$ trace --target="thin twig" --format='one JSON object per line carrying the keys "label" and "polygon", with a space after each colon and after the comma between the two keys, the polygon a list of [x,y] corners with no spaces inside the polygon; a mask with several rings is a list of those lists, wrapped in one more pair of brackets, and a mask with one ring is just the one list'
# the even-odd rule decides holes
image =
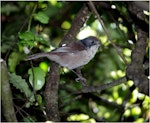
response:
{"label": "thin twig", "polygon": [[31,27],[31,26],[33,15],[34,14],[36,9],[38,5],[38,3],[36,2],[33,9],[31,14],[30,17],[28,25],[28,31],[30,31]]}
{"label": "thin twig", "polygon": [[87,93],[96,92],[104,90],[115,86],[120,84],[125,83],[127,82],[127,78],[125,77],[123,77],[119,79],[110,83],[105,84],[101,84],[97,86],[85,86],[82,90],[75,92],[72,93],[74,94]]}
{"label": "thin twig", "polygon": [[20,109],[20,107],[16,105],[13,105],[16,107],[17,113],[15,114],[19,113],[20,114],[23,119],[24,117],[24,116],[21,111],[23,109]]}
{"label": "thin twig", "polygon": [[23,110],[23,109],[29,101],[30,100],[26,100],[26,102],[20,107],[16,105],[14,105],[20,108],[17,108],[16,112],[14,113],[18,114],[17,113],[21,111],[19,110]]}
{"label": "thin twig", "polygon": [[113,46],[116,50],[119,55],[122,59],[126,65],[128,64],[126,60],[122,54],[119,50],[118,48],[112,40],[112,38],[110,34],[106,28],[103,21],[102,20],[97,11],[92,1],[89,1],[89,6],[93,12],[94,12],[97,17],[97,18],[101,24],[104,30],[104,31],[108,37],[108,38]]}

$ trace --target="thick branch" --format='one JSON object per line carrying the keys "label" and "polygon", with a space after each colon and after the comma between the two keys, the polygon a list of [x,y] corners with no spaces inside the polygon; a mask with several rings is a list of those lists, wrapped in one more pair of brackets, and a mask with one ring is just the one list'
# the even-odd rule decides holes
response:
{"label": "thick branch", "polygon": [[147,44],[146,39],[147,41],[147,35],[144,31],[139,28],[137,28],[137,34],[138,38],[137,42],[135,46],[135,48],[132,52],[132,56],[131,57],[132,61],[130,65],[127,68],[127,77],[132,80],[133,80],[136,86],[139,87],[139,91],[144,93],[148,95],[149,86],[148,81],[148,77],[144,74],[143,61],[146,50]]}
{"label": "thick branch", "polygon": [[137,5],[137,8],[139,8],[143,10],[149,11],[149,3],[148,2],[150,1],[145,2],[147,1],[133,1],[133,5],[134,3],[136,7]]}
{"label": "thick branch", "polygon": [[67,33],[64,37],[62,41],[62,43],[68,43],[76,39],[76,36],[77,34],[80,30],[83,25],[86,21],[90,15],[91,13],[88,8],[88,7],[84,5],[75,17],[72,23],[72,25],[68,32]]}
{"label": "thick branch", "polygon": [[6,119],[6,121],[11,122],[17,122],[17,118],[16,117],[14,108],[13,104],[13,100],[11,91],[9,83],[9,79],[7,67],[5,62],[3,60],[1,63],[2,79],[2,101],[3,113]]}
{"label": "thick branch", "polygon": [[53,62],[51,68],[50,67],[50,72],[48,76],[47,83],[46,81],[45,96],[46,106],[47,120],[55,121],[59,121],[60,120],[58,106],[58,94],[59,76],[60,78],[59,73],[59,68],[58,64],[57,64]]}
{"label": "thick branch", "polygon": [[[137,2],[127,2],[129,12],[130,16],[136,25],[137,25],[146,32],[150,31],[149,30],[149,25],[150,24],[146,23],[145,18],[146,20],[146,15],[144,14],[143,9],[142,9],[138,6],[137,5],[137,4],[141,4],[140,3],[136,1]],[[145,2],[141,2],[144,3],[145,6],[146,2]],[[148,1],[147,4],[149,4]],[[140,5],[143,6],[143,4]],[[147,9],[146,7],[145,10]]]}
{"label": "thick branch", "polygon": [[[145,74],[144,72],[143,62],[146,51],[147,45],[148,45],[147,40],[148,36],[146,31],[143,31],[146,29],[143,29],[144,19],[144,14],[142,9],[140,9],[136,6],[131,6],[129,3],[128,6],[129,10],[132,15],[131,16],[132,18],[135,22],[136,25],[137,37],[138,38],[136,44],[135,43],[135,48],[132,52],[131,58],[132,60],[131,64],[127,67],[127,77],[132,80],[133,80],[136,86],[139,87],[139,91],[148,95],[149,85],[148,78]],[[138,23],[136,23],[137,20],[134,20],[135,18],[133,17],[137,17],[136,18],[143,22],[142,25]],[[148,27],[149,26],[145,27],[148,28]]]}
{"label": "thick branch", "polygon": [[[136,5],[142,5],[141,3],[143,3],[143,2],[141,2],[139,3],[139,2],[130,2],[128,3],[128,8],[132,15],[136,16],[139,19],[144,21],[144,18],[145,16],[144,16],[144,13],[143,10],[141,10],[141,8],[139,8],[139,6],[136,6]],[[145,9],[147,9],[146,7]],[[145,2],[144,3],[145,3]]]}

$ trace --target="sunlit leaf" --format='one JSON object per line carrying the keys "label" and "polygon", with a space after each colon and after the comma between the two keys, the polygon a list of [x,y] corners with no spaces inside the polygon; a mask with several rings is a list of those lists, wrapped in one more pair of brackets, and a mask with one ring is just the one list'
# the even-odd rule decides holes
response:
{"label": "sunlit leaf", "polygon": [[69,29],[71,26],[71,25],[68,21],[64,21],[61,26],[61,28],[65,29]]}
{"label": "sunlit leaf", "polygon": [[[31,67],[28,71],[29,76],[30,74],[29,79],[29,81],[32,86],[36,91],[39,90],[44,86],[45,82],[45,75],[46,75],[44,71],[40,68],[38,67],[34,67],[33,69],[33,73]],[[34,80],[34,84],[33,82]]]}
{"label": "sunlit leaf", "polygon": [[41,105],[42,103],[42,96],[41,95],[37,95],[37,99],[38,105]]}
{"label": "sunlit leaf", "polygon": [[21,42],[20,40],[18,44],[21,46],[28,46],[32,47],[36,45],[35,44],[34,41],[29,40],[31,41],[24,40],[21,40]]}
{"label": "sunlit leaf", "polygon": [[23,33],[19,33],[19,38],[23,40],[30,41],[30,40],[34,40],[34,34],[32,32],[28,31],[27,31]]}
{"label": "sunlit leaf", "polygon": [[37,12],[39,13],[35,14],[34,18],[36,19],[34,20],[37,20],[42,23],[45,24],[47,24],[49,22],[49,18],[45,13],[40,11],[41,12]]}
{"label": "sunlit leaf", "polygon": [[48,72],[48,67],[49,67],[47,63],[45,62],[41,62],[39,65],[42,70],[46,72]]}
{"label": "sunlit leaf", "polygon": [[45,45],[48,46],[49,46],[49,42],[41,36],[37,35],[36,37],[35,35],[35,41]]}
{"label": "sunlit leaf", "polygon": [[15,72],[16,67],[23,58],[24,58],[25,54],[18,52],[12,52],[9,57],[8,62],[8,64],[10,72]]}
{"label": "sunlit leaf", "polygon": [[141,108],[137,106],[137,107],[132,108],[131,111],[132,115],[136,115],[134,116],[139,115],[141,114]]}
{"label": "sunlit leaf", "polygon": [[72,115],[67,118],[69,122],[70,121],[78,121],[85,120],[89,119],[89,116],[84,114],[76,114]]}

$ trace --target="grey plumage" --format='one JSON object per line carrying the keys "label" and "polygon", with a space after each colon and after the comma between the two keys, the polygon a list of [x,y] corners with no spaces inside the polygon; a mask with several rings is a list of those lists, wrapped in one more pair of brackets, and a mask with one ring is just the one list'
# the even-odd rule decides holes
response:
{"label": "grey plumage", "polygon": [[82,40],[69,43],[64,46],[60,47],[53,51],[45,53],[40,53],[34,54],[30,56],[28,56],[26,60],[30,60],[39,58],[44,57],[46,57],[52,61],[54,61],[60,65],[68,68],[69,69],[74,69],[78,67],[82,66],[88,63],[95,55],[97,51],[99,46],[100,46],[100,42],[99,41],[96,37],[91,36]]}

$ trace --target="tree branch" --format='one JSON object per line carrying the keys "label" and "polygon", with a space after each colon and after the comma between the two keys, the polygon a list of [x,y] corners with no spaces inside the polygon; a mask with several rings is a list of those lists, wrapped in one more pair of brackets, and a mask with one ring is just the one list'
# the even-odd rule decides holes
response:
{"label": "tree branch", "polygon": [[[137,33],[137,38],[138,38],[136,43],[135,45],[135,49],[132,51],[131,58],[132,61],[130,65],[127,66],[127,71],[126,73],[128,78],[134,81],[134,83],[138,88],[139,86],[139,91],[143,93],[148,95],[149,89],[149,85],[148,78],[145,74],[144,68],[143,66],[143,62],[146,51],[147,45],[148,45],[147,41],[148,37],[147,32],[145,32],[141,26],[136,23],[135,22],[136,26],[135,26]],[[132,15],[138,18],[139,19],[143,20],[144,16],[143,14],[143,10],[142,10],[135,6],[131,6],[129,3],[129,9],[130,13],[134,14]],[[136,13],[132,11],[136,10]]]}
{"label": "tree branch", "polygon": [[[127,2],[127,4],[130,16],[136,25],[137,25],[143,30],[146,32],[150,31],[149,30],[149,25],[150,24],[146,23],[145,18],[146,20],[146,15],[144,14],[143,9],[142,9],[138,6],[136,5],[140,3],[137,1],[135,2]],[[147,3],[143,2],[141,2],[145,4]],[[143,5],[142,3],[141,6]],[[148,15],[147,18],[148,20]],[[149,4],[148,2],[147,4]],[[145,9],[147,9],[146,7]]]}
{"label": "tree branch", "polygon": [[91,13],[87,6],[85,5],[84,5],[75,17],[72,23],[72,25],[68,32],[67,33],[64,37],[62,41],[62,43],[68,43],[74,40],[76,40],[76,36],[77,34],[80,30],[83,25],[91,14]]}
{"label": "tree branch", "polygon": [[139,86],[139,91],[144,93],[148,95],[149,86],[148,77],[145,75],[143,66],[143,62],[144,56],[146,52],[147,42],[146,43],[147,37],[147,36],[146,32],[145,32],[139,28],[137,28],[137,34],[138,38],[137,42],[135,46],[135,48],[132,52],[131,58],[132,60],[131,64],[127,66],[127,71],[126,73],[128,78],[134,81],[134,83],[138,88]]}
{"label": "tree branch", "polygon": [[105,84],[101,84],[97,86],[86,86],[81,90],[73,93],[76,94],[85,93],[89,93],[101,91],[112,87],[123,83],[126,83],[127,81],[126,77],[122,77],[124,78],[121,78],[117,80],[110,83]]}
{"label": "tree branch", "polygon": [[1,62],[2,78],[2,84],[1,82],[2,86],[2,104],[4,117],[5,117],[7,122],[17,122],[17,118],[16,117],[14,108],[13,104],[13,100],[11,91],[9,83],[9,79],[7,67],[5,61],[3,61]]}
{"label": "tree branch", "polygon": [[[59,67],[57,63],[52,62],[51,69],[50,68],[49,76],[46,83],[45,93],[46,107],[47,119],[53,121],[60,121],[59,111],[58,106],[58,98],[59,80],[60,76],[59,71]],[[61,43],[61,44],[66,43],[68,43],[74,40],[75,40],[76,36],[80,29],[83,25],[87,19],[90,14],[90,12],[86,6],[83,6],[79,12],[77,14],[74,19],[72,23],[72,25],[70,29],[64,37]]]}

